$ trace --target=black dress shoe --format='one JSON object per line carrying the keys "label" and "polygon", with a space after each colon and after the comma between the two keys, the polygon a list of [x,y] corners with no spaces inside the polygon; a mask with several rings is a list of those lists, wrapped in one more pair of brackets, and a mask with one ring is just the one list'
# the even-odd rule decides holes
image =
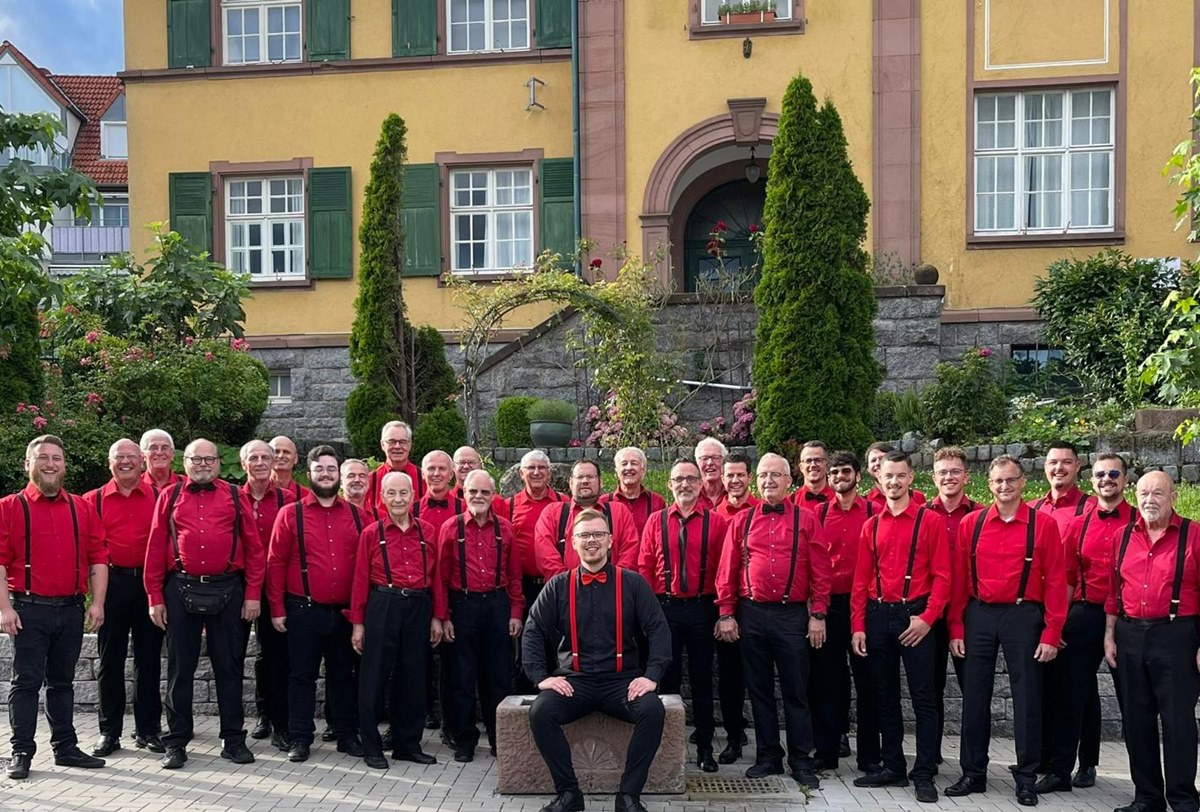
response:
{"label": "black dress shoe", "polygon": [[698,751],[697,760],[697,766],[704,772],[713,773],[718,771],[718,763],[714,760],[712,748]]}
{"label": "black dress shoe", "polygon": [[364,749],[361,741],[356,735],[339,741],[336,748],[338,752],[349,755],[353,757],[360,757],[364,755]]}
{"label": "black dress shoe", "polygon": [[384,750],[391,750],[394,746],[394,731],[389,727],[382,735],[381,740],[382,746]]}
{"label": "black dress shoe", "polygon": [[443,728],[440,734],[440,739],[445,746],[452,749],[457,747],[458,744],[456,739],[453,734]]}
{"label": "black dress shoe", "polygon": [[437,761],[435,757],[420,750],[412,752],[407,752],[393,751],[392,756],[393,760],[406,761],[424,765],[435,765]]}
{"label": "black dress shoe", "polygon": [[287,757],[289,762],[302,762],[307,761],[310,755],[310,745],[303,742],[296,742],[292,744],[287,752]]}
{"label": "black dress shoe", "polygon": [[578,790],[569,790],[560,793],[549,803],[541,808],[540,812],[582,812],[585,808],[583,794]]}
{"label": "black dress shoe", "polygon": [[460,763],[471,763],[474,759],[474,747],[456,747],[453,758],[454,761]]}
{"label": "black dress shoe", "polygon": [[491,745],[489,749],[490,749],[490,754],[494,759],[497,755],[497,750],[495,745]]}
{"label": "black dress shoe", "polygon": [[322,742],[332,742],[337,740],[337,735],[331,725],[326,725],[320,737]]}
{"label": "black dress shoe", "polygon": [[389,765],[387,759],[382,755],[364,755],[363,760],[366,766],[373,769],[387,769]]}
{"label": "black dress shoe", "polygon": [[436,730],[442,727],[442,720],[440,715],[436,713],[427,714],[425,728],[429,730]]}
{"label": "black dress shoe", "polygon": [[944,790],[944,794],[948,797],[959,797],[968,795],[974,793],[981,793],[986,791],[986,781],[982,780],[974,780],[969,777],[964,775],[953,784]]}
{"label": "black dress shoe", "polygon": [[135,738],[135,746],[139,749],[145,749],[153,753],[165,753],[166,749],[161,740],[159,734],[138,734]]}
{"label": "black dress shoe", "polygon": [[28,777],[32,760],[32,755],[27,753],[14,753],[9,760],[6,769],[7,778],[14,780],[23,780]]}
{"label": "black dress shoe", "polygon": [[85,754],[76,745],[59,750],[54,756],[54,761],[57,766],[74,767],[78,768],[91,769],[101,768],[105,766],[104,759]]}
{"label": "black dress shoe", "polygon": [[1094,786],[1096,781],[1096,767],[1080,767],[1075,774],[1071,785],[1076,788],[1090,788]]}
{"label": "black dress shoe", "polygon": [[757,762],[745,771],[746,778],[760,778],[775,775],[782,775],[784,771],[781,763],[777,762]]}
{"label": "black dress shoe", "polygon": [[292,743],[286,734],[276,730],[271,737],[271,745],[282,752],[288,753],[292,748]]}
{"label": "black dress shoe", "polygon": [[698,731],[694,728],[688,739],[688,743],[694,745],[698,744]]}
{"label": "black dress shoe", "polygon": [[843,734],[840,740],[838,754],[839,758],[847,758],[852,754],[847,734]]}
{"label": "black dress shoe", "polygon": [[1036,806],[1038,803],[1038,795],[1032,784],[1019,784],[1016,788],[1016,798],[1018,803],[1023,806]]}
{"label": "black dress shoe", "polygon": [[181,747],[167,747],[163,758],[160,763],[164,769],[179,769],[187,762],[188,758],[185,748]]}
{"label": "black dress shoe", "polygon": [[1052,773],[1049,773],[1032,785],[1034,792],[1038,794],[1058,792],[1072,792],[1072,787],[1071,782]]}
{"label": "black dress shoe", "polygon": [[860,764],[857,765],[858,770],[865,775],[870,775],[876,773],[881,772],[883,768],[881,764],[877,762],[876,763]]}
{"label": "black dress shoe", "polygon": [[853,782],[854,786],[864,788],[901,787],[908,787],[908,779],[905,773],[885,769],[856,778]]}
{"label": "black dress shoe", "polygon": [[270,721],[265,718],[259,718],[251,733],[251,737],[258,740],[266,739],[271,736],[272,728]]}
{"label": "black dress shoe", "polygon": [[236,764],[249,764],[254,762],[255,758],[253,754],[244,743],[240,743],[233,745],[227,745],[220,751],[220,757]]}
{"label": "black dress shoe", "polygon": [[812,790],[816,790],[820,788],[820,778],[816,773],[808,770],[795,770],[792,774],[795,781],[802,786]]}
{"label": "black dress shoe", "polygon": [[742,745],[734,742],[730,741],[721,752],[718,757],[719,764],[732,764],[742,758]]}
{"label": "black dress shoe", "polygon": [[615,803],[614,808],[615,812],[647,812],[646,808],[641,802],[638,796],[625,793],[618,793],[615,798]]}
{"label": "black dress shoe", "polygon": [[839,768],[839,758],[822,758],[818,757],[815,760],[816,769],[820,771],[835,770]]}
{"label": "black dress shoe", "polygon": [[106,757],[121,749],[120,741],[118,737],[102,734],[92,749],[92,755],[101,758]]}
{"label": "black dress shoe", "polygon": [[923,803],[935,803],[938,798],[938,792],[933,781],[929,779],[917,779],[914,781],[915,787],[915,796],[918,802]]}

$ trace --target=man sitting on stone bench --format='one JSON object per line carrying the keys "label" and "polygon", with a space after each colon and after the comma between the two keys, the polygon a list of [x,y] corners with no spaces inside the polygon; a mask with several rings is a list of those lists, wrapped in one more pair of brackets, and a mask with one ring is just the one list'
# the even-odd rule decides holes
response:
{"label": "man sitting on stone bench", "polygon": [[[671,659],[671,637],[663,612],[647,582],[637,572],[618,568],[608,560],[612,539],[604,514],[587,508],[574,517],[571,542],[581,561],[580,567],[556,575],[547,583],[530,610],[523,637],[523,662],[528,678],[541,690],[530,710],[530,724],[535,742],[551,773],[557,797],[540,812],[579,812],[584,805],[563,726],[597,710],[635,725],[615,805],[616,812],[646,812],[639,799],[663,732],[664,708],[656,690]],[[639,660],[634,631],[640,628],[650,643],[645,674],[637,668]],[[545,662],[544,639],[561,639],[556,665]]]}

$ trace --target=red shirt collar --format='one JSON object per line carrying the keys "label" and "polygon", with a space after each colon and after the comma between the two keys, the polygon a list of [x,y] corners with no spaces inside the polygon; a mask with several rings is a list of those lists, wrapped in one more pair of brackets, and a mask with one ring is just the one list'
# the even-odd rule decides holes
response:
{"label": "red shirt collar", "polygon": [[57,495],[52,498],[46,497],[31,481],[23,488],[22,492],[28,500],[36,502],[39,501],[56,501],[61,497],[68,494],[65,488],[61,489]]}
{"label": "red shirt collar", "polygon": [[[1032,508],[1022,502],[1018,508],[1012,521],[1022,524],[1028,524],[1030,515],[1035,512]],[[987,508],[986,521],[997,520],[1003,522],[1004,520],[999,517],[998,510],[994,503]]]}
{"label": "red shirt collar", "polygon": [[[154,491],[151,485],[147,483],[143,477],[139,477],[132,491],[138,491],[147,496],[154,498]],[[101,487],[101,496],[109,496],[119,493],[119,487],[114,477]]]}

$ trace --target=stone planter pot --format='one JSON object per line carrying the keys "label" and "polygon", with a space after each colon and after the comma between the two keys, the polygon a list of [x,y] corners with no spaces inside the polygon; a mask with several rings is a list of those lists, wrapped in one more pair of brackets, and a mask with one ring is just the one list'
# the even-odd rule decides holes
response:
{"label": "stone planter pot", "polygon": [[569,445],[575,426],[571,423],[558,422],[539,421],[530,423],[530,435],[535,447],[565,447]]}
{"label": "stone planter pot", "polygon": [[744,24],[774,22],[777,14],[773,11],[761,11],[759,12],[747,12],[729,13],[725,15],[724,19],[726,24]]}

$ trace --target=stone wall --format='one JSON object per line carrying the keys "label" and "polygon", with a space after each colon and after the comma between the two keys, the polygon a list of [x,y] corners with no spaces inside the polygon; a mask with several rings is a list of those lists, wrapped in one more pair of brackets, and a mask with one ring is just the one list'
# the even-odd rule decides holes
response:
{"label": "stone wall", "polygon": [[947,321],[940,324],[940,361],[958,361],[968,349],[977,346],[991,348],[999,358],[1006,360],[1011,357],[1012,345],[1035,345],[1043,343],[1042,322],[1035,320],[1014,320],[1010,321]]}
{"label": "stone wall", "polygon": [[258,435],[268,437],[281,434],[291,437],[303,449],[322,442],[344,442],[348,436],[345,421],[345,402],[355,383],[350,373],[348,347],[311,347],[256,350],[251,352],[271,370],[291,371],[291,402],[269,403],[258,429]]}
{"label": "stone wall", "polygon": [[881,389],[892,391],[901,391],[910,387],[919,386],[933,380],[936,366],[941,357],[940,346],[942,340],[940,319],[945,288],[940,285],[876,287],[878,310],[874,324],[876,339],[875,359],[884,366],[885,374]]}

